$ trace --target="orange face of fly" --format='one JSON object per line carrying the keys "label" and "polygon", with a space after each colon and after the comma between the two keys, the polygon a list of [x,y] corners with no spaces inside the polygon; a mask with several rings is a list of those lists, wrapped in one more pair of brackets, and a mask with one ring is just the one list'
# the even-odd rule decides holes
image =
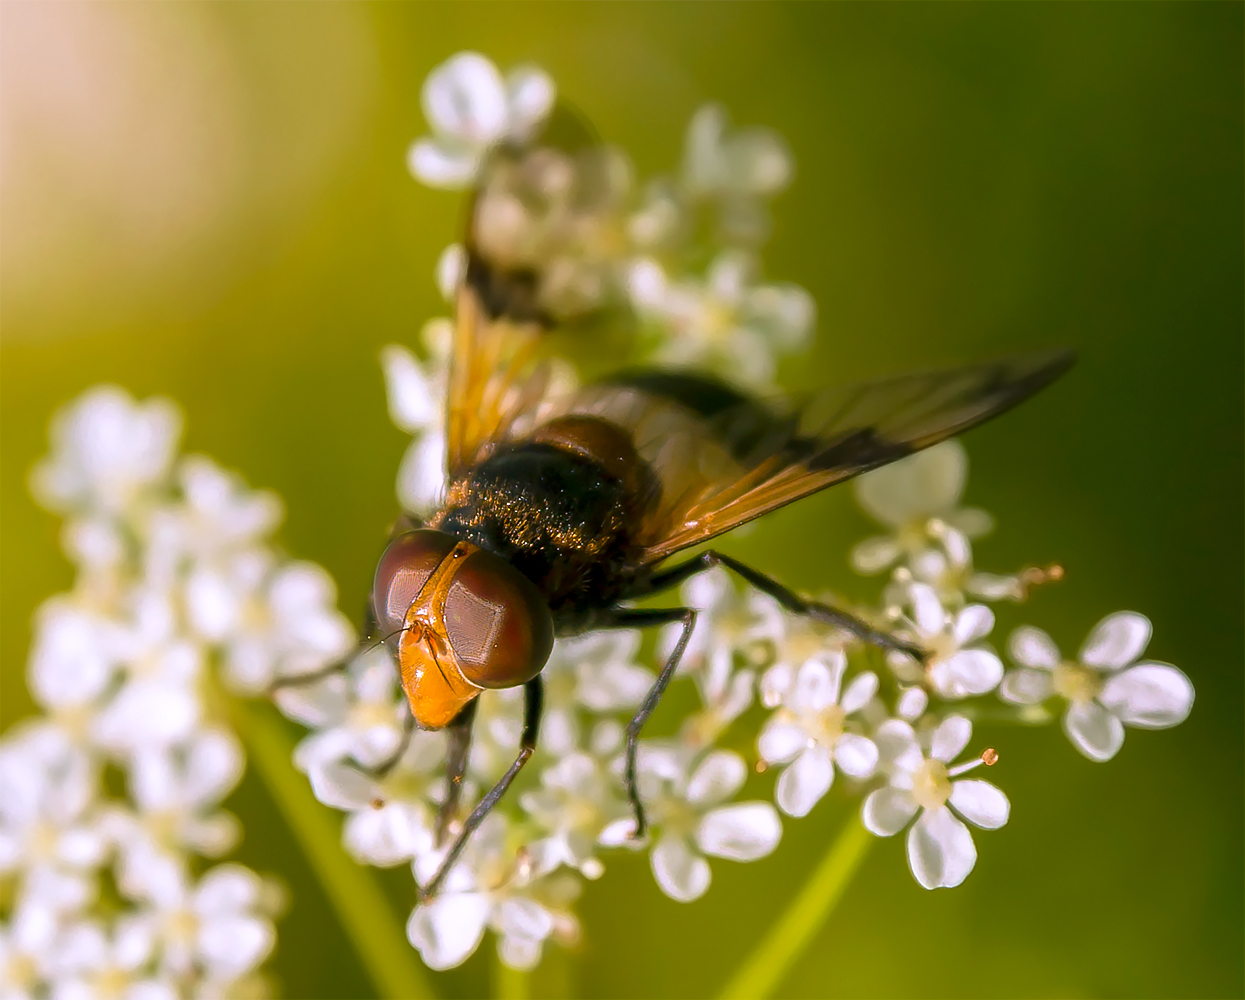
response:
{"label": "orange face of fly", "polygon": [[518,686],[535,677],[547,662],[553,639],[552,616],[534,585],[503,558],[435,530],[417,530],[401,535],[391,543],[378,564],[372,596],[374,614],[382,634],[396,633],[399,675],[415,721],[423,729],[439,729],[449,724],[483,689]]}

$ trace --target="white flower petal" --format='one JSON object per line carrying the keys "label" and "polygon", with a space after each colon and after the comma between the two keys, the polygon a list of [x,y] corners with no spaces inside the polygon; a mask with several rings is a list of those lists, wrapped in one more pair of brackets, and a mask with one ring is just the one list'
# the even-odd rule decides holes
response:
{"label": "white flower petal", "polygon": [[556,97],[555,85],[549,75],[538,67],[516,67],[509,73],[506,82],[509,124],[508,133],[514,139],[525,139],[539,123],[549,115]]}
{"label": "white flower petal", "polygon": [[926,810],[910,830],[907,840],[908,858],[911,869],[919,884],[928,889],[960,885],[974,867],[977,854],[968,828],[944,807],[938,809]]}
{"label": "white flower petal", "polygon": [[233,979],[258,966],[271,951],[275,943],[275,934],[271,925],[266,921],[252,917],[236,915],[201,923],[196,943],[206,965],[209,978]]}
{"label": "white flower petal", "polygon": [[878,749],[880,765],[887,770],[909,772],[916,770],[925,760],[911,726],[902,720],[890,719],[879,726],[874,736],[874,741]]}
{"label": "white flower petal", "polygon": [[999,695],[1003,700],[1016,704],[1026,705],[1039,703],[1052,696],[1055,690],[1051,670],[1022,668],[1007,672],[999,688]]}
{"label": "white flower petal", "polygon": [[1010,804],[1004,793],[989,782],[973,779],[953,781],[951,795],[949,801],[956,811],[968,821],[984,829],[995,829],[1004,826],[1009,818]]}
{"label": "white flower petal", "polygon": [[808,749],[797,757],[793,763],[782,772],[777,783],[775,799],[782,811],[792,816],[801,817],[807,815],[831,787],[834,775],[830,752],[824,747],[819,745]]}
{"label": "white flower petal", "polygon": [[871,775],[877,767],[879,754],[876,746],[870,739],[851,733],[842,735],[834,747],[834,762],[844,773],[853,778],[862,779]]}
{"label": "white flower petal", "polygon": [[1063,717],[1063,729],[1076,748],[1089,759],[1102,762],[1114,757],[1122,745],[1124,738],[1124,728],[1121,721],[1095,702],[1072,703]]}
{"label": "white flower petal", "polygon": [[1118,612],[1104,618],[1092,631],[1081,650],[1079,658],[1086,665],[1108,669],[1118,669],[1132,663],[1143,651],[1151,638],[1152,626],[1148,619],[1134,612]]}
{"label": "white flower petal", "polygon": [[995,688],[1003,678],[1004,671],[1002,663],[997,656],[988,650],[973,648],[960,650],[945,660],[935,662],[930,669],[930,679],[939,694],[948,698],[960,698],[987,693]]}
{"label": "white flower petal", "polygon": [[1040,629],[1030,626],[1022,626],[1013,631],[1008,642],[1008,653],[1012,660],[1027,667],[1052,670],[1060,664],[1061,656],[1058,648],[1047,633]]}
{"label": "white flower petal", "polygon": [[854,490],[858,501],[864,510],[881,523],[897,527],[917,517],[943,513],[956,506],[962,494],[967,472],[967,455],[959,441],[949,440],[855,479]]}
{"label": "white flower petal", "polygon": [[540,941],[552,934],[554,927],[554,922],[550,912],[530,898],[510,897],[499,904],[495,917],[495,926],[503,935],[524,938],[534,941]]}
{"label": "white flower petal", "polygon": [[879,686],[878,676],[870,670],[856,676],[849,684],[843,694],[840,702],[840,706],[846,714],[852,714],[863,708],[875,695]]}
{"label": "white flower petal", "polygon": [[946,625],[946,613],[934,590],[926,584],[915,583],[910,586],[910,595],[914,621],[923,635],[932,636],[942,633]]}
{"label": "white flower petal", "polygon": [[867,797],[863,806],[862,819],[866,829],[878,836],[891,836],[903,829],[918,811],[918,806],[909,792],[890,786],[875,790]]}
{"label": "white flower petal", "polygon": [[686,792],[686,799],[694,805],[708,805],[723,801],[735,793],[743,784],[747,774],[747,765],[739,754],[730,751],[716,750],[707,755],[689,779]]}
{"label": "white flower petal", "polygon": [[412,175],[428,186],[453,190],[469,186],[475,178],[480,166],[482,154],[473,148],[451,146],[445,143],[424,139],[413,143],[409,148],[407,156],[407,166]]}
{"label": "white flower petal", "polygon": [[390,344],[381,350],[381,363],[384,374],[390,419],[400,429],[408,433],[414,433],[429,427],[440,415],[441,403],[434,393],[430,378],[415,355],[406,347]]}
{"label": "white flower petal", "polygon": [[834,672],[820,659],[814,658],[803,664],[797,672],[795,686],[790,699],[791,708],[799,712],[818,712],[835,703],[845,663],[840,663]]}
{"label": "white flower petal", "polygon": [[803,728],[794,722],[782,721],[778,718],[772,718],[763,728],[758,738],[758,753],[768,763],[780,763],[792,760],[808,746],[809,737]]}
{"label": "white flower petal", "polygon": [[320,766],[311,766],[309,775],[314,795],[319,801],[334,808],[352,810],[368,807],[377,796],[377,786],[374,780],[357,769],[344,763],[333,762]]}
{"label": "white flower petal", "polygon": [[706,854],[743,862],[755,860],[771,853],[780,841],[782,829],[778,815],[772,806],[763,802],[750,802],[721,807],[710,812],[702,818],[695,835],[696,843]]}
{"label": "white flower petal", "polygon": [[708,889],[711,879],[711,871],[707,861],[693,852],[686,838],[673,835],[664,835],[650,852],[650,863],[657,884],[665,894],[676,901],[689,902],[702,896]]}
{"label": "white flower petal", "polygon": [[896,713],[901,719],[911,721],[918,719],[924,712],[928,704],[928,696],[924,689],[919,687],[911,687],[902,691],[896,705]]}
{"label": "white flower petal", "polygon": [[934,731],[931,744],[931,756],[945,763],[950,763],[963,751],[971,736],[972,728],[971,722],[963,716],[953,715],[944,719]]}
{"label": "white flower petal", "polygon": [[490,908],[487,897],[478,893],[453,893],[440,896],[414,910],[407,924],[407,938],[420,953],[425,964],[438,971],[456,967],[474,952],[482,939]]}
{"label": "white flower petal", "polygon": [[860,542],[852,549],[849,557],[851,566],[861,575],[874,575],[881,572],[893,564],[902,554],[897,542],[889,536],[873,536]]}
{"label": "white flower petal", "polygon": [[966,607],[957,615],[953,629],[953,635],[959,645],[965,646],[988,635],[993,628],[995,619],[993,612],[986,605],[974,604]]}
{"label": "white flower petal", "polygon": [[502,138],[505,129],[508,109],[505,89],[500,73],[490,60],[477,52],[460,52],[434,69],[426,79],[421,96],[426,117],[436,131],[483,146]]}
{"label": "white flower petal", "polygon": [[1099,696],[1099,701],[1114,715],[1127,725],[1142,728],[1159,729],[1174,726],[1184,721],[1191,709],[1195,694],[1191,682],[1183,672],[1171,665],[1147,662],[1139,664],[1110,677]]}

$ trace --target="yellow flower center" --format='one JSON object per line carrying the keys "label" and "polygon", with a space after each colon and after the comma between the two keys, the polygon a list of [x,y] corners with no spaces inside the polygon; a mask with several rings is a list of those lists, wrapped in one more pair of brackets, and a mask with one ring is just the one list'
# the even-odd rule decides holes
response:
{"label": "yellow flower center", "polygon": [[846,714],[840,706],[832,705],[823,710],[815,716],[808,729],[810,736],[823,746],[829,748],[833,747],[842,735],[844,730],[844,722]]}
{"label": "yellow flower center", "polygon": [[920,806],[926,809],[936,809],[942,807],[950,797],[952,784],[948,776],[946,765],[935,759],[928,759],[915,771],[912,792],[913,797]]}
{"label": "yellow flower center", "polygon": [[1074,662],[1063,662],[1053,670],[1053,683],[1055,692],[1069,701],[1076,703],[1085,703],[1095,698],[1102,688],[1102,681],[1097,673]]}

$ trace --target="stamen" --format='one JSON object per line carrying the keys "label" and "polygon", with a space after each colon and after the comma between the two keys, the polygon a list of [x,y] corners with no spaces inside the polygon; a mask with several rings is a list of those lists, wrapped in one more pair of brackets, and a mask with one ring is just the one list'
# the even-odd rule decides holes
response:
{"label": "stamen", "polygon": [[987,748],[982,753],[980,757],[948,769],[948,777],[957,777],[983,765],[992,766],[999,760],[999,755],[994,748]]}
{"label": "stamen", "polygon": [[768,769],[768,765],[766,761],[758,759],[755,765],[755,770],[757,774],[762,774]]}

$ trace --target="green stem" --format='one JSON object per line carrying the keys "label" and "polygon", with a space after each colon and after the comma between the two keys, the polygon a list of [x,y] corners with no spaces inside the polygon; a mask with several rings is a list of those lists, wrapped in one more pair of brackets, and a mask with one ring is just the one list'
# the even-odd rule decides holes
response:
{"label": "green stem", "polygon": [[306,780],[292,765],[293,744],[280,717],[269,705],[230,699],[235,727],[245,742],[252,760],[325,890],[349,939],[380,994],[393,998],[430,998],[435,996],[403,932],[404,920],[396,915],[373,876],[347,856],[340,842],[340,831],[329,810],[315,799]]}
{"label": "green stem", "polygon": [[530,985],[529,974],[525,971],[514,969],[508,966],[495,953],[493,969],[493,995],[496,1000],[529,1000],[530,994]]}
{"label": "green stem", "polygon": [[785,912],[741,965],[720,994],[722,1000],[768,997],[783,980],[837,904],[873,839],[856,817],[852,816],[836,840],[831,846],[803,888],[790,903]]}

